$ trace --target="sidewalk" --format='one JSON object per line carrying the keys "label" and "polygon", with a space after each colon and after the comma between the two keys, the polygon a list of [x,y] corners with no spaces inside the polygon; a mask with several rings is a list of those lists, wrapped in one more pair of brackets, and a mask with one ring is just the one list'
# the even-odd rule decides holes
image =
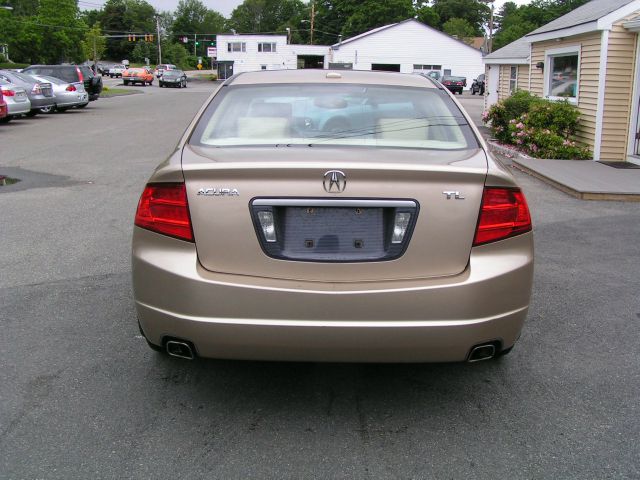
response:
{"label": "sidewalk", "polygon": [[566,160],[537,159],[526,156],[489,142],[492,151],[500,155],[509,155],[514,166],[520,170],[544,181],[568,194],[580,199],[591,200],[640,201],[640,168],[634,169],[626,169],[616,168],[593,161],[585,160],[574,161]]}

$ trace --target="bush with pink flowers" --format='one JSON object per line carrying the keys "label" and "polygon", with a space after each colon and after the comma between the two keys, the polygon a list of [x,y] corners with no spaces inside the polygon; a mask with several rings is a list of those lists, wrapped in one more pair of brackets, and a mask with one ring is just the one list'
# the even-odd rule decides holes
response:
{"label": "bush with pink flowers", "polygon": [[567,102],[555,102],[542,99],[524,91],[518,91],[508,98],[493,105],[488,112],[483,112],[483,121],[489,124],[494,137],[503,143],[513,145],[522,152],[537,158],[572,159],[591,159],[591,152],[586,148],[579,145],[575,142],[574,137],[579,121],[579,110]]}

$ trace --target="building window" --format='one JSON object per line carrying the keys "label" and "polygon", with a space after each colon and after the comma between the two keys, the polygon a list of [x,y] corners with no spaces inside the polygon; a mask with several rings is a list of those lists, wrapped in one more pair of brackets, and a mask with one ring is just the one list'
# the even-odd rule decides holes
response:
{"label": "building window", "polygon": [[261,65],[261,70],[267,70],[267,65]]}
{"label": "building window", "polygon": [[571,103],[577,104],[579,78],[579,66],[580,54],[579,47],[571,47],[561,49],[551,50],[546,52],[545,72],[545,89],[544,93],[547,98],[558,100],[562,100],[566,99]]}
{"label": "building window", "polygon": [[276,43],[272,43],[270,42],[268,43],[264,42],[262,43],[258,43],[258,52],[267,53],[272,53],[276,52]]}
{"label": "building window", "polygon": [[517,87],[517,73],[518,67],[516,66],[511,66],[510,69],[509,90],[509,94],[513,94],[516,91]]}
{"label": "building window", "polygon": [[246,52],[246,42],[230,42],[227,44],[228,48],[228,52]]}
{"label": "building window", "polygon": [[424,71],[441,70],[442,66],[440,65],[420,64],[414,64],[413,66],[413,70],[416,71],[420,72]]}

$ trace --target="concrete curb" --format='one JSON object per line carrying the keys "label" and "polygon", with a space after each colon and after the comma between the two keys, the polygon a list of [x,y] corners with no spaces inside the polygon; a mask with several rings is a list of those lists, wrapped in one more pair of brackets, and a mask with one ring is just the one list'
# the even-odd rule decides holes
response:
{"label": "concrete curb", "polygon": [[[632,193],[604,192],[581,191],[573,188],[555,179],[541,173],[521,163],[523,160],[525,162],[538,160],[509,147],[498,144],[490,140],[486,140],[489,147],[492,152],[505,157],[509,159],[513,167],[548,184],[561,191],[575,198],[582,200],[613,201],[636,202],[640,202],[640,195]],[[566,160],[555,160],[561,162]]]}

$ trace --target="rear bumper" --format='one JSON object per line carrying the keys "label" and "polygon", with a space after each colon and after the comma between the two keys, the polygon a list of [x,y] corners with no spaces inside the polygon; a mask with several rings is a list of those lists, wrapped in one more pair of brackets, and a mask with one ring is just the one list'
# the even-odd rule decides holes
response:
{"label": "rear bumper", "polygon": [[56,106],[65,108],[66,107],[71,107],[79,105],[86,104],[89,100],[89,96],[87,93],[77,94],[70,93],[64,95],[58,94],[56,97]]}
{"label": "rear bumper", "polygon": [[27,101],[23,102],[15,102],[7,104],[8,108],[8,114],[11,116],[15,115],[19,115],[27,113],[31,110],[31,103]]}
{"label": "rear bumper", "polygon": [[473,249],[467,269],[459,275],[448,278],[356,283],[300,282],[221,274],[206,271],[199,265],[194,245],[136,228],[134,233],[133,270],[134,297],[141,327],[150,342],[160,346],[168,336],[193,342],[198,355],[205,357],[268,360],[372,362],[419,362],[464,361],[473,345],[497,340],[503,349],[511,347],[519,336],[528,309],[533,269],[532,234],[528,234]]}
{"label": "rear bumper", "polygon": [[55,99],[53,96],[51,97],[30,98],[31,106],[31,110],[37,110],[44,107],[50,107],[55,106]]}

